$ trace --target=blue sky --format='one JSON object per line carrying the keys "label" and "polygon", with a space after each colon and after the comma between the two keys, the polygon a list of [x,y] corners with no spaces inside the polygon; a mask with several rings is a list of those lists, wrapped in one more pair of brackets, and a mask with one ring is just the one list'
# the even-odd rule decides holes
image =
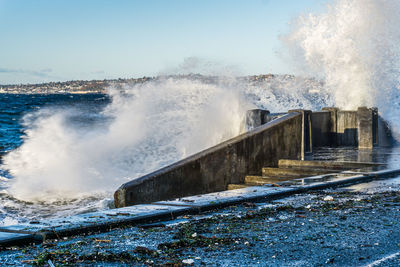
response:
{"label": "blue sky", "polygon": [[32,83],[81,79],[87,80],[108,78],[153,76],[159,74],[199,71],[207,74],[229,71],[239,75],[267,73],[292,73],[290,67],[280,58],[279,53],[285,53],[278,37],[288,32],[291,20],[301,14],[320,11],[328,0],[145,0],[138,1],[129,0],[0,0],[0,84],[25,83]]}

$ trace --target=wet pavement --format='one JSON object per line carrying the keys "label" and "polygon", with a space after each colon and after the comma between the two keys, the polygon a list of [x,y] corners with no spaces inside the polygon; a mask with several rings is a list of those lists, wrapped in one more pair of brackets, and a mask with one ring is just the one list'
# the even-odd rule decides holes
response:
{"label": "wet pavement", "polygon": [[376,147],[372,150],[364,149],[366,150],[359,150],[352,147],[323,147],[314,149],[313,153],[306,158],[308,160],[318,160],[341,161],[371,162],[383,163],[387,164],[387,168],[398,168],[400,165],[400,146],[396,146],[394,147]]}

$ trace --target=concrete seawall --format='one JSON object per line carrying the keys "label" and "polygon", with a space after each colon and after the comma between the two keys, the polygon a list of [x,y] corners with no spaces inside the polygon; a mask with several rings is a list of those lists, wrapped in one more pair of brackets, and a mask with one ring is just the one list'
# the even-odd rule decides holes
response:
{"label": "concrete seawall", "polygon": [[263,166],[277,166],[278,160],[282,158],[295,159],[301,159],[302,133],[302,116],[299,112],[290,113],[239,136],[208,149],[176,163],[122,185],[114,194],[115,206],[122,207],[142,203],[148,203],[156,201],[226,190],[228,184],[235,183],[243,183],[245,176],[249,174],[259,175]]}
{"label": "concrete seawall", "polygon": [[312,139],[313,147],[330,146],[350,146],[357,147],[360,149],[370,149],[377,146],[383,146],[385,147],[392,146],[394,142],[388,125],[383,118],[379,117],[377,108],[373,108],[359,107],[356,111],[348,110],[341,110],[337,108],[325,108],[321,111],[316,112],[312,112]]}
{"label": "concrete seawall", "polygon": [[114,197],[115,207],[123,207],[138,204],[208,193],[226,190],[230,186],[244,183],[246,176],[261,176],[263,167],[276,167],[280,159],[303,159],[312,152],[313,148],[327,146],[352,146],[361,149],[371,149],[376,146],[390,146],[393,142],[388,126],[379,116],[376,108],[359,107],[356,111],[341,110],[337,108],[325,108],[321,111],[313,112],[309,110],[292,110],[287,113],[276,115],[271,114],[267,111],[257,110],[252,110],[247,113],[247,119],[251,117],[250,128],[257,127],[248,132],[154,172],[124,184],[115,192]]}

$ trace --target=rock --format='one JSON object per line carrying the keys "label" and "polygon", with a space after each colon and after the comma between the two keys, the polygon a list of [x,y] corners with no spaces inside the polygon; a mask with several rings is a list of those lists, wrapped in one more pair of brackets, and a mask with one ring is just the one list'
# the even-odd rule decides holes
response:
{"label": "rock", "polygon": [[194,261],[193,259],[186,259],[181,261],[183,262],[182,263],[191,265],[195,262]]}

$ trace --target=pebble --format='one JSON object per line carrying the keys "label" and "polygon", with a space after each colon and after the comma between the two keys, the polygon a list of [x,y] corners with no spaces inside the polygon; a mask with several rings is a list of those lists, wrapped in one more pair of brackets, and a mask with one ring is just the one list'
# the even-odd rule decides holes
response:
{"label": "pebble", "polygon": [[193,259],[184,259],[186,260],[182,260],[182,263],[191,265],[192,263],[193,265],[194,261]]}

